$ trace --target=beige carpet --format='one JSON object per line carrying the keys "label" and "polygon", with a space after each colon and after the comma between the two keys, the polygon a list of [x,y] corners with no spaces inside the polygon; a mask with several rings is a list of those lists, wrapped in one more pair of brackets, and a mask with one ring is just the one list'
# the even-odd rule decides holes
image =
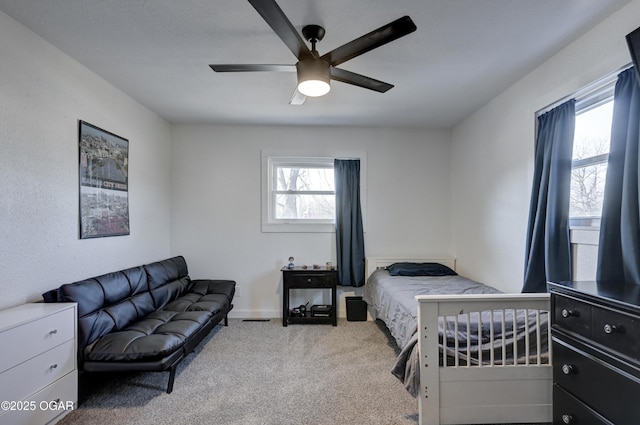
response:
{"label": "beige carpet", "polygon": [[144,425],[177,424],[297,425],[318,424],[328,425],[361,424],[414,425],[418,423],[417,402],[390,373],[398,349],[382,324],[371,322],[349,322],[341,319],[337,327],[325,325],[291,325],[284,328],[279,320],[264,322],[247,322],[232,318],[228,327],[218,327],[179,367],[173,393],[165,394],[168,373],[86,374],[81,377],[79,408],[62,420],[59,425],[86,424],[133,424]]}

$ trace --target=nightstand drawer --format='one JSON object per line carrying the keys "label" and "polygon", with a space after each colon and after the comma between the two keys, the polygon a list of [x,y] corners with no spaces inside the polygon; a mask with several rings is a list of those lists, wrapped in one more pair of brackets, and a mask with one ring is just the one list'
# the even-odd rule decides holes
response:
{"label": "nightstand drawer", "polygon": [[640,391],[640,379],[618,369],[600,359],[569,345],[560,339],[553,337],[553,374],[555,383],[580,400],[587,401],[591,408],[617,425],[637,425],[640,414],[640,406],[637,402],[637,395]]}
{"label": "nightstand drawer", "polygon": [[553,326],[582,336],[586,338],[591,338],[591,329],[592,309],[591,305],[571,297],[559,294],[554,294],[553,301]]}
{"label": "nightstand drawer", "polygon": [[636,330],[640,329],[640,318],[636,316],[601,308],[593,307],[593,322],[592,337],[593,341],[602,345],[608,349],[619,353],[623,356],[637,363],[640,363],[640,333]]}
{"label": "nightstand drawer", "polygon": [[332,282],[328,274],[322,273],[296,273],[289,277],[289,284],[293,286],[300,287],[308,286],[313,287],[332,287]]}

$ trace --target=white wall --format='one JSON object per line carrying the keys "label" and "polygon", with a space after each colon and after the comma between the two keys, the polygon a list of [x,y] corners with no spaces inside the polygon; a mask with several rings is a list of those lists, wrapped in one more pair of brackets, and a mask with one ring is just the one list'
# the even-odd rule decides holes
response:
{"label": "white wall", "polygon": [[[366,152],[368,166],[366,251],[369,256],[384,255],[453,254],[462,273],[505,290],[519,291],[521,286],[533,157],[535,111],[567,95],[630,61],[623,36],[640,25],[640,0],[633,1],[454,128],[452,132],[421,130],[340,128],[210,126],[180,125],[172,126],[4,14],[0,12],[0,260],[2,268],[0,308],[36,299],[42,292],[71,281],[184,253],[193,277],[235,278],[241,287],[234,315],[278,317],[281,300],[280,268],[291,254],[301,263],[336,261],[333,234],[284,234],[260,232],[260,150],[266,149],[336,155],[342,152]],[[78,173],[77,130],[79,118],[129,139],[131,236],[78,240]]]}
{"label": "white wall", "polygon": [[[0,262],[2,273],[0,281],[0,309],[38,299],[42,292],[72,281],[127,267],[165,258],[169,255],[170,176],[169,171],[170,125],[0,11],[0,206]],[[78,234],[78,123],[82,119],[130,140],[130,236],[80,240]]]}
{"label": "white wall", "polygon": [[571,94],[592,82],[618,69],[631,61],[624,36],[640,25],[640,0],[634,0],[591,30],[453,129],[452,134],[452,180],[453,242],[459,269],[466,275],[507,291],[519,292],[522,286],[529,202],[532,182],[535,122],[535,112]]}
{"label": "white wall", "polygon": [[[276,150],[284,153],[335,156],[348,152],[365,152],[367,156],[367,197],[365,247],[367,256],[396,255],[451,254],[450,215],[450,135],[448,131],[346,128],[202,126],[192,125],[175,125],[172,129],[172,253],[186,256],[192,278],[205,277],[235,279],[240,287],[240,296],[234,300],[236,317],[279,317],[281,313],[281,268],[292,254],[298,264],[335,262],[334,234],[302,233],[261,233],[261,150]],[[342,307],[339,315],[344,316],[345,311]]]}

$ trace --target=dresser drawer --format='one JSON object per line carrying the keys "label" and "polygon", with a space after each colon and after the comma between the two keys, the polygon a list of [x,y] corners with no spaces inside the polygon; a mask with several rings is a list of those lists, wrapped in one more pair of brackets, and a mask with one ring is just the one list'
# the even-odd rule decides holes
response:
{"label": "dresser drawer", "polygon": [[557,385],[553,385],[553,424],[561,424],[576,425],[580,424],[589,425],[615,425],[595,412],[583,403]]}
{"label": "dresser drawer", "polygon": [[5,425],[24,425],[45,424],[60,416],[65,414],[77,407],[77,383],[78,377],[77,372],[76,370],[41,390],[23,403],[22,407],[29,410],[11,410],[6,412],[0,416],[0,424]]}
{"label": "dresser drawer", "polygon": [[592,311],[593,313],[593,319],[592,338],[594,342],[600,344],[608,350],[614,351],[635,362],[640,364],[640,331],[640,317],[603,308],[594,307]]}
{"label": "dresser drawer", "polygon": [[637,425],[640,417],[640,406],[637,402],[637,396],[640,392],[640,379],[622,371],[589,354],[569,345],[554,336],[553,341],[553,353],[554,357],[553,374],[555,383],[570,393],[576,398],[585,402],[595,411],[617,425]]}
{"label": "dresser drawer", "polygon": [[22,400],[37,392],[37,391],[69,373],[75,368],[75,345],[73,339],[29,360],[1,373],[0,374],[0,401],[9,400]]}
{"label": "dresser drawer", "polygon": [[586,338],[591,338],[591,333],[592,307],[591,305],[566,295],[554,294],[553,299],[553,326],[582,336]]}
{"label": "dresser drawer", "polygon": [[314,287],[332,287],[333,282],[330,276],[324,273],[295,273],[288,277],[289,281],[289,285],[299,287],[303,287],[307,286]]}
{"label": "dresser drawer", "polygon": [[0,372],[4,371],[39,354],[74,338],[75,326],[75,308],[69,308],[24,324],[6,330],[0,333],[0,339],[3,347],[15,347],[11,350],[3,349],[0,355]]}

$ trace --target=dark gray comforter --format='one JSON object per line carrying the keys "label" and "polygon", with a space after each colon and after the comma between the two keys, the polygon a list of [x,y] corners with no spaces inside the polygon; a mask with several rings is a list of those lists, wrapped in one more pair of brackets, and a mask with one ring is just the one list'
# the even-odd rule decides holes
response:
{"label": "dark gray comforter", "polygon": [[[497,310],[491,315],[491,311],[484,311],[480,314],[469,314],[470,321],[468,330],[466,315],[458,316],[458,332],[456,333],[453,318],[440,318],[439,327],[440,367],[445,360],[445,352],[447,364],[452,365],[455,352],[455,340],[458,339],[458,355],[460,365],[471,365],[488,364],[493,352],[494,365],[524,364],[529,360],[529,364],[548,364],[548,313],[544,312],[538,315],[532,310],[508,310],[504,311]],[[418,333],[416,326],[411,337],[398,356],[391,373],[402,382],[409,393],[417,398],[419,391],[419,379]],[[505,314],[505,326],[503,330],[501,316]],[[493,327],[493,340],[489,337]],[[528,352],[526,341],[528,335]],[[537,348],[540,339],[540,350]],[[446,342],[442,341],[446,334]]]}
{"label": "dark gray comforter", "polygon": [[[363,299],[376,310],[377,318],[383,320],[401,350],[391,373],[400,379],[411,394],[417,396],[419,389],[419,368],[417,342],[417,321],[418,303],[414,297],[417,295],[470,294],[482,294],[501,293],[497,289],[460,276],[431,277],[427,276],[390,276],[386,270],[378,270],[372,274],[364,288]],[[524,351],[524,334],[530,333],[530,351],[536,353],[536,336],[531,334],[536,328],[536,318],[534,313],[527,315],[522,311],[517,314],[516,329],[507,328],[504,335],[499,335],[503,329],[494,327],[495,343],[489,343],[488,338],[491,319],[490,312],[483,312],[482,319],[478,315],[472,316],[469,357],[466,349],[467,341],[466,318],[462,321],[466,325],[459,324],[457,338],[465,349],[460,355],[461,363],[478,364],[478,352],[482,351],[482,359],[488,359],[492,350],[495,354],[495,358],[502,358],[502,339],[508,347],[506,362],[513,361],[513,340],[519,341],[517,357],[519,362],[528,355]],[[449,346],[453,346],[453,341],[456,337],[452,321],[446,324],[446,333]],[[543,326],[545,334],[541,336],[543,343],[541,352],[547,353],[547,326]],[[441,320],[439,327],[441,338],[441,354],[443,349],[442,339],[445,334],[445,320]],[[507,322],[511,323],[513,319],[513,312],[507,311]],[[496,312],[493,317],[496,323],[501,312]],[[482,331],[478,335],[478,327],[482,322]],[[541,316],[542,321],[547,321],[547,314]],[[449,354],[454,348],[444,348]]]}
{"label": "dark gray comforter", "polygon": [[423,276],[390,276],[386,270],[377,270],[369,278],[363,292],[363,300],[377,311],[377,317],[385,323],[400,348],[405,347],[414,332],[417,321],[417,314],[418,306],[415,295],[471,294],[501,293],[497,289],[460,276],[443,276],[439,277]]}

